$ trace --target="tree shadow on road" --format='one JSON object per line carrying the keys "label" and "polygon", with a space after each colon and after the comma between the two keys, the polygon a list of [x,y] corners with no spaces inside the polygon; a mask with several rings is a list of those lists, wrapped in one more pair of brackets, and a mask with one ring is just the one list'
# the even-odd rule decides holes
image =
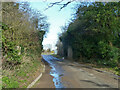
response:
{"label": "tree shadow on road", "polygon": [[99,84],[95,82],[88,80],[79,80],[81,81],[91,83],[95,84],[96,86],[103,87],[111,88],[112,87],[106,84]]}

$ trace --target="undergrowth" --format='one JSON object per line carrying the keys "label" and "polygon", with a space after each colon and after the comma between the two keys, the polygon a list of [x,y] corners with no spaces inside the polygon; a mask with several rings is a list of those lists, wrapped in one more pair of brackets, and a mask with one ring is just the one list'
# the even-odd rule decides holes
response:
{"label": "undergrowth", "polygon": [[4,68],[3,70],[3,74],[2,83],[3,83],[2,87],[5,88],[25,88],[30,84],[32,79],[30,81],[29,79],[33,77],[33,73],[34,75],[35,73],[38,69],[42,68],[41,64],[41,60],[39,56],[38,58],[38,56],[33,54],[28,54],[30,55],[25,55],[23,59],[24,59],[21,65],[18,65],[13,68],[12,66],[8,71],[8,68]]}

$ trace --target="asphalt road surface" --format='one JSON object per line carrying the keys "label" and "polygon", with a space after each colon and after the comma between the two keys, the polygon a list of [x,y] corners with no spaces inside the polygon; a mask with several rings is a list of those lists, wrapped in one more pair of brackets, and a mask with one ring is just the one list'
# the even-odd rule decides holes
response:
{"label": "asphalt road surface", "polygon": [[81,64],[75,63],[77,62],[73,62],[66,60],[62,60],[54,57],[50,55],[42,55],[43,59],[49,64],[46,64],[45,72],[41,78],[36,84],[34,87],[37,88],[118,88],[118,76],[114,75],[113,74],[101,71],[98,70],[90,67],[85,66]]}

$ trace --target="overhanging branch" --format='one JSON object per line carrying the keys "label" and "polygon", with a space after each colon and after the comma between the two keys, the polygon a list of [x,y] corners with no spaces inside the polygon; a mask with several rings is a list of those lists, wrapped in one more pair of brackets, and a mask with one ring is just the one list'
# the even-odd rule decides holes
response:
{"label": "overhanging branch", "polygon": [[50,4],[45,10],[46,10],[54,6],[55,5],[61,5],[60,10],[61,10],[66,7],[66,6],[74,1],[77,1],[75,0],[71,0],[67,2],[62,4],[62,2],[65,0],[62,0],[57,2],[51,3]]}

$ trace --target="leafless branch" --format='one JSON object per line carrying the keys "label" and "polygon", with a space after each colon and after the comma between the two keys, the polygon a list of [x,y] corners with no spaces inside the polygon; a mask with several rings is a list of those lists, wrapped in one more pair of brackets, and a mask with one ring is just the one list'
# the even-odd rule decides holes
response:
{"label": "leafless branch", "polygon": [[62,3],[64,4],[61,3],[65,0],[62,0],[58,2],[50,3],[50,5],[44,10],[46,10],[54,6],[55,5],[61,5],[60,10],[61,10],[67,6],[69,4],[74,1],[77,1],[75,0],[71,0],[66,3]]}

